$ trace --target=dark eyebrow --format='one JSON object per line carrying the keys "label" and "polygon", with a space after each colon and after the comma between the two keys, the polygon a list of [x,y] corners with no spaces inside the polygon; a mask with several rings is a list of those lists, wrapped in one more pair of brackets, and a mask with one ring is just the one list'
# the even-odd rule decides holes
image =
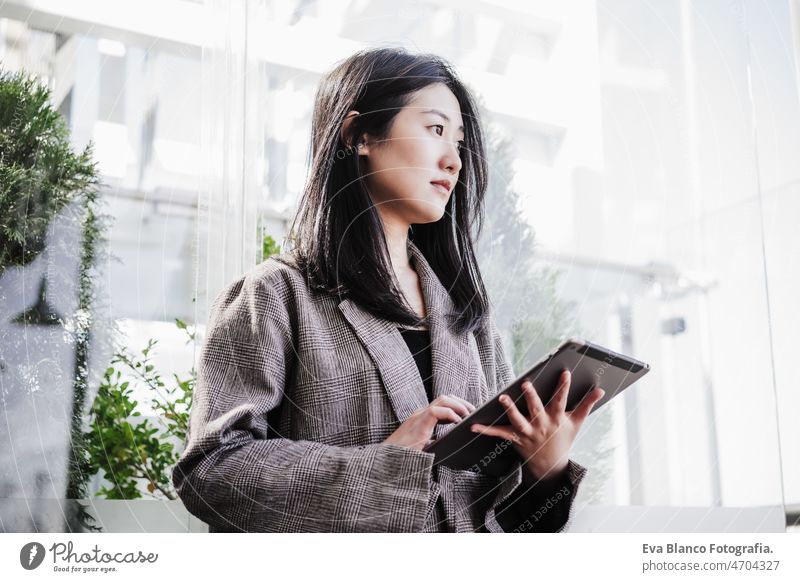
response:
{"label": "dark eyebrow", "polygon": [[[439,110],[435,109],[428,109],[421,112],[424,114],[434,114],[444,119],[448,123],[450,123],[450,118],[446,114]],[[458,131],[464,134],[464,125],[458,127]]]}

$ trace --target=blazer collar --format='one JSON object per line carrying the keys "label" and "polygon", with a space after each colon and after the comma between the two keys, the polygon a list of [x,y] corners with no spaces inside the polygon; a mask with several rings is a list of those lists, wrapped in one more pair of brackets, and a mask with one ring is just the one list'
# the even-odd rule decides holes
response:
{"label": "blazer collar", "polygon": [[[476,363],[470,358],[469,333],[458,334],[448,323],[455,317],[455,307],[449,294],[420,250],[410,240],[408,246],[414,261],[414,267],[420,279],[431,337],[431,349],[433,377],[433,397],[448,394],[457,395],[477,405],[477,395],[468,391],[470,379],[474,377]],[[341,301],[338,307],[373,360],[385,386],[393,409],[400,422],[405,421],[416,410],[428,405],[425,389],[412,356],[395,323],[379,318],[364,310],[357,304],[348,298]],[[439,424],[434,432],[434,439],[449,430],[449,426]]]}

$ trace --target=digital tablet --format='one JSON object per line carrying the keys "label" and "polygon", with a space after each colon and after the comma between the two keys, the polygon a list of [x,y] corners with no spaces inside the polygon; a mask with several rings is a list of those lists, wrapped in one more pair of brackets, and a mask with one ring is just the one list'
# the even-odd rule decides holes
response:
{"label": "digital tablet", "polygon": [[469,428],[475,423],[486,425],[510,425],[505,409],[498,399],[503,394],[507,394],[524,415],[528,415],[527,404],[521,386],[527,378],[531,381],[543,403],[547,405],[556,390],[561,373],[565,368],[571,371],[571,381],[567,402],[567,410],[572,410],[588,392],[597,385],[605,391],[604,397],[593,406],[592,413],[637,381],[649,371],[649,365],[626,355],[619,354],[607,348],[576,338],[570,338],[557,347],[526,372],[435,441],[427,445],[423,450],[435,454],[434,464],[461,470],[470,470],[481,473],[498,476],[506,474],[519,457],[509,440],[473,433]]}

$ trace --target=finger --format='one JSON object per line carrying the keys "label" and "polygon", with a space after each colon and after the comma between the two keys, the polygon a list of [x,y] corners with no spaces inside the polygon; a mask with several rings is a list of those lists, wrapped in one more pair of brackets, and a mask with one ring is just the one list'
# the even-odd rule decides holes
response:
{"label": "finger", "polygon": [[436,399],[436,405],[445,406],[454,410],[462,417],[466,417],[470,412],[469,408],[464,401],[453,395],[444,395]]}
{"label": "finger", "polygon": [[525,397],[529,415],[533,421],[543,413],[545,409],[540,397],[536,391],[532,383],[527,379],[522,385],[522,390]]}
{"label": "finger", "polygon": [[520,443],[520,437],[509,425],[499,426],[487,426],[480,424],[473,424],[471,427],[471,431],[478,434],[502,438],[516,443]]}
{"label": "finger", "polygon": [[548,411],[551,413],[563,413],[566,411],[566,407],[571,379],[571,374],[568,370],[564,370],[561,375],[559,385],[556,392],[551,399],[547,406]]}
{"label": "finger", "polygon": [[570,414],[573,420],[579,425],[583,422],[590,413],[595,404],[605,396],[605,391],[598,387],[596,387],[586,395]]}
{"label": "finger", "polygon": [[461,397],[452,394],[447,396],[463,404],[467,409],[469,413],[473,412],[477,409],[476,408],[473,404]]}
{"label": "finger", "polygon": [[458,423],[463,419],[452,409],[444,406],[429,406],[428,409],[435,420],[434,425],[440,422],[451,422]]}
{"label": "finger", "polygon": [[474,412],[477,408],[475,405],[465,399],[461,398],[459,398],[469,408],[470,412]]}
{"label": "finger", "polygon": [[527,418],[522,414],[508,395],[505,394],[500,396],[499,400],[505,409],[512,425],[516,431],[522,434],[528,434],[530,429],[530,424]]}

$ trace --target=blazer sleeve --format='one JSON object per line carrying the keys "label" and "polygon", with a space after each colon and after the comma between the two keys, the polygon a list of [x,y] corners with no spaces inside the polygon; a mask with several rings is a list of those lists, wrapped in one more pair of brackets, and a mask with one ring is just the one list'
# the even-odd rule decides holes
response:
{"label": "blazer sleeve", "polygon": [[256,276],[245,276],[224,290],[212,307],[205,341],[201,351],[186,447],[173,471],[172,481],[187,510],[210,526],[210,531],[279,532],[340,532],[419,531],[423,527],[431,489],[433,454],[384,443],[350,447],[329,446],[321,443],[280,438],[266,418],[282,404],[284,386],[296,361],[289,304],[293,303],[289,284],[274,284]]}
{"label": "blazer sleeve", "polygon": [[[486,512],[485,529],[489,532],[549,532],[554,533],[567,531],[572,519],[574,497],[587,472],[586,468],[570,459],[566,470],[559,482],[547,484],[541,483],[528,488],[522,481],[522,471],[526,470],[522,465],[522,459],[518,457],[513,469],[502,479],[493,506]],[[513,367],[506,353],[502,339],[493,317],[489,317],[489,335],[495,356],[496,388],[501,390],[515,379]]]}

